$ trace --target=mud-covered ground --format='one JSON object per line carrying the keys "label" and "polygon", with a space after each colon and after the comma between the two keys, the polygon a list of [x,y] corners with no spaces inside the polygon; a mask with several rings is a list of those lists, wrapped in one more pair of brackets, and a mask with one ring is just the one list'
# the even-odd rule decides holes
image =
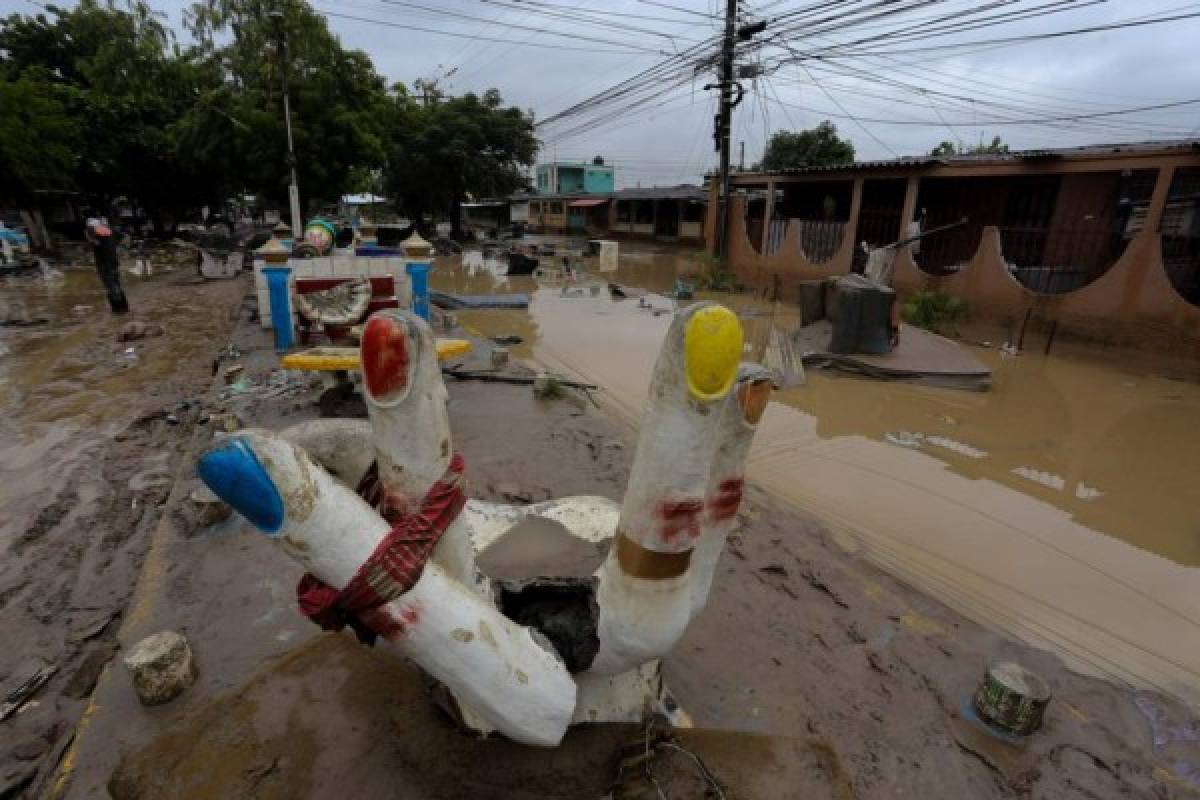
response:
{"label": "mud-covered ground", "polygon": [[[245,281],[196,284],[189,269],[167,272],[148,280],[126,279],[132,313],[120,317],[108,314],[98,280],[88,269],[74,269],[47,284],[38,280],[9,281],[0,287],[0,306],[44,321],[42,325],[0,328],[0,393],[4,412],[0,419],[0,553],[0,690],[4,696],[36,671],[47,666],[57,669],[45,687],[17,714],[0,725],[0,797],[16,796],[46,776],[60,760],[100,673],[119,648],[117,634],[138,577],[146,545],[189,448],[190,431],[207,416],[200,402],[211,382],[211,364],[245,296]],[[121,342],[120,333],[130,321],[149,326],[149,337]]]}
{"label": "mud-covered ground", "polygon": [[[233,341],[255,391],[224,399],[198,390],[207,384],[212,359],[194,352],[171,378],[175,389],[136,411],[108,442],[75,457],[80,476],[46,491],[44,508],[53,506],[64,486],[91,486],[101,511],[82,513],[73,488],[41,524],[32,504],[11,527],[40,532],[19,552],[20,533],[7,546],[3,576],[2,630],[18,645],[0,652],[2,690],[20,681],[19,659],[35,654],[64,665],[30,709],[0,726],[0,776],[17,775],[29,796],[204,797],[600,798],[611,788],[621,747],[639,732],[610,726],[572,731],[558,750],[542,751],[460,735],[427,701],[417,671],[380,650],[361,647],[348,635],[321,634],[293,608],[298,566],[235,519],[202,529],[187,512],[186,498],[197,485],[184,451],[204,447],[226,412],[248,424],[276,428],[316,415],[316,388],[269,386],[274,362],[267,339],[231,290],[210,286],[212,314],[242,309],[230,333],[211,332],[211,350]],[[814,518],[774,504],[751,487],[706,609],[665,664],[666,681],[698,728],[680,733],[681,744],[701,756],[731,797],[862,798],[1158,798],[1195,796],[1200,722],[1177,702],[1067,672],[1056,659],[977,626],[839,548]],[[632,456],[633,434],[578,397],[538,402],[526,387],[449,381],[455,447],[466,455],[473,496],[519,503],[584,492],[620,499]],[[989,660],[1014,658],[1043,674],[1055,691],[1044,730],[1019,748],[988,736],[969,717],[967,700]],[[165,707],[139,706],[119,660],[102,669],[113,650],[163,628],[188,635],[200,669],[196,685]],[[693,762],[681,755],[654,766],[666,797],[703,797]],[[159,455],[178,482],[139,494],[143,517],[136,517],[129,482],[148,455]],[[144,414],[197,397],[196,413],[210,416],[176,425]],[[75,550],[81,552],[74,572],[59,563]],[[625,796],[657,797],[647,782]],[[140,572],[140,587],[131,595],[130,577]],[[487,360],[482,342],[473,358]]]}

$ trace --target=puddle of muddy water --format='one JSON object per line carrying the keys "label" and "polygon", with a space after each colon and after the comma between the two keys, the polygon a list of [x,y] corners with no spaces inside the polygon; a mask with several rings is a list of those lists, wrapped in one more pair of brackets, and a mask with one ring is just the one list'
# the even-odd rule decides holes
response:
{"label": "puddle of muddy water", "polygon": [[[1078,669],[1164,690],[1200,704],[1200,509],[1194,503],[1193,485],[1200,468],[1200,386],[1146,373],[1144,358],[1074,345],[1056,355],[1026,354],[1012,359],[989,347],[969,348],[995,372],[993,389],[979,393],[843,378],[811,370],[806,386],[777,393],[754,444],[748,476],[767,491],[820,517],[842,543],[981,622],[1002,627],[1030,643],[1054,649]],[[658,291],[645,302],[539,284],[531,277],[503,277],[504,265],[485,261],[464,269],[459,258],[439,259],[432,276],[433,288],[479,294],[523,292],[532,296],[529,311],[458,311],[459,322],[483,336],[518,335],[525,341],[511,353],[601,385],[609,408],[636,425],[655,358],[671,317],[651,310],[674,308],[669,293],[676,277],[696,274],[701,263],[688,252],[623,242],[619,271],[588,277]],[[749,297],[699,293],[736,309],[747,325],[747,355],[760,358],[773,329],[792,330],[796,311]]]}

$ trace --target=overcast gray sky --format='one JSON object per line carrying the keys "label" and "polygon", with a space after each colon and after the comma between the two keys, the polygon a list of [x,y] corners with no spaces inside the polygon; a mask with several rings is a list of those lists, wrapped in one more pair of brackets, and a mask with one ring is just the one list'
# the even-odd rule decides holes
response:
{"label": "overcast gray sky", "polygon": [[[1071,11],[933,38],[855,45],[854,52],[834,60],[780,63],[789,52],[777,45],[744,58],[763,62],[767,75],[743,82],[747,90],[734,122],[734,160],[743,141],[747,165],[754,163],[771,131],[809,127],[828,117],[855,144],[860,160],[924,153],[944,139],[972,142],[998,134],[1015,149],[1200,135],[1200,103],[1116,116],[1111,111],[1200,99],[1200,18],[1032,42],[915,52],[906,51],[958,42],[980,42],[1154,17],[1200,13],[1200,3],[1174,0],[1075,0]],[[583,6],[564,0],[316,0],[313,7],[328,14],[330,28],[349,46],[365,50],[390,82],[436,77],[451,94],[497,87],[508,102],[530,109],[542,120],[679,52],[719,36],[718,0],[614,0]],[[619,186],[694,183],[717,162],[712,144],[713,93],[701,88],[714,77],[710,69],[636,108],[624,110],[620,103],[540,128],[544,160],[603,156],[617,167]],[[878,0],[760,0],[742,4],[748,18],[770,21],[765,37],[787,30],[781,41],[797,55],[904,27],[927,33],[938,17],[975,9],[976,17],[955,17],[953,23],[1055,4],[1050,0],[1024,0],[983,13],[981,0],[947,0],[886,19],[863,19]],[[183,38],[182,0],[152,0]],[[32,0],[0,0],[0,12],[37,13]],[[638,90],[646,93],[668,87],[661,79]],[[823,22],[819,19],[847,11],[859,14]],[[676,71],[686,75],[687,65],[677,61]],[[570,128],[586,122],[587,129],[571,133]]]}

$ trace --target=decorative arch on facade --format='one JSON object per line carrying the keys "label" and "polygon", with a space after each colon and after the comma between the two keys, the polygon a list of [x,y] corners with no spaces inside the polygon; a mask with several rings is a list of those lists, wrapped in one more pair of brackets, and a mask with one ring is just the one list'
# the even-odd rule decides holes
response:
{"label": "decorative arch on facade", "polygon": [[1163,267],[1172,286],[1181,298],[1193,306],[1200,307],[1200,167],[1181,167],[1174,169],[1159,229],[1163,260]]}

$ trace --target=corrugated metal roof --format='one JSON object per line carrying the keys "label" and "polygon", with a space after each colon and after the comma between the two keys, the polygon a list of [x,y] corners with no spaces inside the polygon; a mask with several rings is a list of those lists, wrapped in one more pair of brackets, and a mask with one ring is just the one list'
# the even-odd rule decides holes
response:
{"label": "corrugated metal roof", "polygon": [[1104,156],[1162,153],[1166,154],[1182,151],[1200,151],[1200,139],[1183,139],[1109,144],[1099,144],[1070,147],[1027,150],[1016,150],[1005,153],[960,154],[945,156],[913,156],[884,160],[854,162],[846,165],[801,167],[772,171],[750,171],[735,173],[739,176],[812,174],[831,172],[851,172],[876,169],[901,169],[940,165],[975,165],[985,163],[1008,163],[1022,161],[1089,158]]}

